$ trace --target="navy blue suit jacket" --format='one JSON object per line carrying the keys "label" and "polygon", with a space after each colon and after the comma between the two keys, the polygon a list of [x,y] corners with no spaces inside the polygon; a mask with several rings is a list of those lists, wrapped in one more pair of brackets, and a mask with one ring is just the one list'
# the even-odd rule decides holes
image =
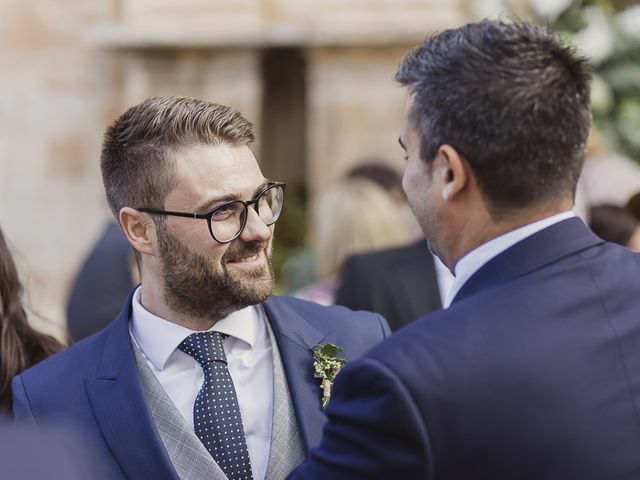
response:
{"label": "navy blue suit jacket", "polygon": [[336,381],[327,411],[329,418],[320,447],[311,451],[310,458],[291,477],[295,479],[352,479],[595,480],[640,479],[640,255],[599,239],[578,219],[568,219],[535,234],[490,260],[463,286],[451,307],[416,321],[343,370]]}
{"label": "navy blue suit jacket", "polygon": [[[131,309],[131,295],[115,321],[102,331],[78,343],[66,351],[48,359],[16,377],[12,383],[15,416],[18,421],[55,422],[69,425],[83,435],[100,463],[100,467],[109,479],[178,479],[148,411],[132,347],[128,328]],[[313,377],[313,363],[310,348],[319,343],[333,343],[343,347],[345,359],[355,359],[390,333],[383,317],[365,312],[352,312],[343,307],[323,307],[306,301],[285,297],[272,297],[263,304],[278,344],[293,404],[305,447],[309,449],[319,443],[326,418],[321,406],[321,391],[318,379]]]}

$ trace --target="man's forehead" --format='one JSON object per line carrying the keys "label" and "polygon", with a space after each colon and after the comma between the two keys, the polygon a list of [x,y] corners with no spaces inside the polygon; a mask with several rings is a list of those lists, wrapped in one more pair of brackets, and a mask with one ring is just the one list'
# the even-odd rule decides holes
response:
{"label": "man's forehead", "polygon": [[260,169],[252,152],[246,145],[214,144],[216,145],[197,145],[180,148],[173,153],[178,175],[188,178],[196,178],[203,174],[214,174],[218,179],[223,181],[255,175],[261,175]]}
{"label": "man's forehead", "polygon": [[409,90],[407,93],[405,100],[405,115],[408,115],[413,107],[413,106],[415,102],[415,96],[416,96],[415,92]]}
{"label": "man's forehead", "polygon": [[173,153],[175,164],[175,179],[174,188],[169,196],[189,196],[193,201],[202,202],[235,196],[239,198],[249,196],[265,182],[264,177],[251,150],[247,146],[217,145],[198,145],[177,150]]}
{"label": "man's forehead", "polygon": [[405,101],[405,105],[404,112],[401,123],[401,135],[402,141],[406,144],[406,137],[409,133],[410,130],[414,130],[413,126],[413,122],[411,117],[411,113],[414,103],[415,94],[409,92],[406,97]]}
{"label": "man's forehead", "polygon": [[196,144],[177,147],[172,150],[171,154],[177,163],[190,163],[195,165],[223,167],[226,165],[233,165],[239,162],[254,161],[255,163],[255,158],[250,148],[246,145],[234,145],[224,142],[214,144]]}

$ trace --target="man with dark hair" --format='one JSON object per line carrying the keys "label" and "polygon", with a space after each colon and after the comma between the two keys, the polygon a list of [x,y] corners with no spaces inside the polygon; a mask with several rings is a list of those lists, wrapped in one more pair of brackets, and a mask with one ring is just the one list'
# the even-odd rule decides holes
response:
{"label": "man with dark hair", "polygon": [[294,479],[508,479],[529,480],[640,479],[640,304],[640,256],[597,238],[571,210],[590,122],[589,77],[584,61],[545,29],[526,24],[484,20],[432,36],[402,60],[396,79],[410,91],[400,141],[408,156],[402,185],[433,251],[457,276],[444,309],[414,322],[346,368],[337,376],[322,443],[293,475]]}
{"label": "man with dark hair", "polygon": [[[254,137],[251,123],[229,107],[189,98],[160,97],[147,100],[124,113],[106,132],[101,159],[102,174],[108,202],[137,258],[142,284],[132,292],[117,318],[106,329],[13,379],[14,413],[20,421],[65,423],[85,437],[101,463],[101,469],[109,479],[279,479],[285,477],[319,441],[325,417],[321,406],[328,400],[330,384],[321,391],[317,371],[324,373],[333,358],[318,366],[314,361],[314,345],[333,344],[342,348],[347,359],[354,359],[388,335],[388,327],[381,317],[363,312],[353,313],[341,307],[326,308],[296,299],[270,297],[275,282],[271,264],[273,229],[283,207],[285,185],[265,179],[249,146]],[[337,348],[327,347],[329,357],[338,353]]]}

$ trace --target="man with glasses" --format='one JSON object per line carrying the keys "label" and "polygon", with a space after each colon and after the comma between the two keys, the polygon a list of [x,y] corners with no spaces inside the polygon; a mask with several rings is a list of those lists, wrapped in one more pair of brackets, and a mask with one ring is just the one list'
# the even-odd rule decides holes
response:
{"label": "man with glasses", "polygon": [[281,479],[304,459],[309,449],[318,443],[325,419],[321,404],[326,394],[315,375],[313,347],[331,343],[344,349],[344,358],[354,359],[389,334],[385,321],[377,315],[351,312],[341,307],[326,308],[296,299],[270,297],[275,282],[271,261],[274,224],[282,213],[285,185],[265,179],[248,145],[254,140],[251,123],[228,107],[193,99],[162,97],[149,99],[125,112],[106,132],[100,163],[108,202],[136,255],[142,284],[132,293],[118,317],[106,329],[13,380],[15,413],[18,420],[66,422],[84,434],[109,478],[170,479]]}

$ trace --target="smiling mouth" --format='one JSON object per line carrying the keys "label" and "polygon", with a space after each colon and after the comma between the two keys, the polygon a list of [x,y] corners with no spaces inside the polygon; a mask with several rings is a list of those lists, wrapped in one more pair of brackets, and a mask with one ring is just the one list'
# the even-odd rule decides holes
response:
{"label": "smiling mouth", "polygon": [[251,256],[243,257],[234,259],[229,262],[230,263],[250,263],[258,261],[260,257],[261,252],[259,252]]}

